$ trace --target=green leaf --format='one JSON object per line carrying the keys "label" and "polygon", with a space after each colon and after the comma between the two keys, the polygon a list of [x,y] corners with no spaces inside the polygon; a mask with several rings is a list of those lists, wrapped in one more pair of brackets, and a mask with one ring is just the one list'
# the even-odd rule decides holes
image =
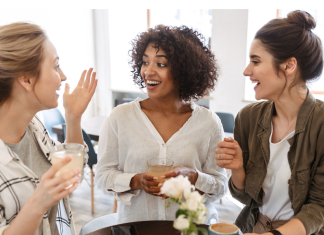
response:
{"label": "green leaf", "polygon": [[182,214],[186,215],[186,212],[183,210],[179,209],[176,213],[176,218],[178,218],[178,216]]}
{"label": "green leaf", "polygon": [[198,232],[199,231],[204,235],[208,235],[208,231],[204,228],[200,227],[197,227]]}

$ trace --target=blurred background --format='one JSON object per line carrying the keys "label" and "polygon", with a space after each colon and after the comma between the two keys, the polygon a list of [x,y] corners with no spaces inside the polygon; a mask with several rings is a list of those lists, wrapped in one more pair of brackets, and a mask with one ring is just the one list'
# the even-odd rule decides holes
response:
{"label": "blurred background", "polygon": [[[186,25],[199,31],[210,43],[211,49],[215,54],[221,70],[218,84],[215,90],[198,102],[214,111],[230,112],[235,116],[240,109],[247,104],[255,101],[253,87],[249,79],[243,76],[243,71],[249,60],[248,55],[250,45],[257,30],[268,21],[277,17],[285,17],[287,13],[296,9],[261,9],[224,10],[218,9],[214,10],[208,9],[138,9],[102,10],[80,9],[72,10],[68,9],[38,10],[0,10],[0,25],[6,24],[18,21],[26,21],[35,23],[44,28],[57,50],[60,58],[60,66],[68,78],[67,82],[74,88],[83,70],[92,67],[96,70],[99,81],[98,87],[94,97],[83,118],[98,116],[107,116],[120,101],[130,100],[139,96],[143,98],[147,97],[144,90],[140,91],[133,83],[128,63],[129,59],[128,52],[131,48],[130,41],[135,38],[137,34],[159,24],[174,26]],[[324,10],[316,9],[301,9],[307,11],[315,18],[317,25],[314,31],[320,38],[324,38]],[[308,85],[317,98],[324,99],[324,81],[320,80]],[[59,99],[59,110],[64,114],[62,103],[62,95]]]}

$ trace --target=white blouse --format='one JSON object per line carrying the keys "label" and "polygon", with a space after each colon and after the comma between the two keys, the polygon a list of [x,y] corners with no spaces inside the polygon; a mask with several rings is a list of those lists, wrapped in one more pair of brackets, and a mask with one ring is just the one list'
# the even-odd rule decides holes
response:
{"label": "white blouse", "polygon": [[141,109],[140,104],[141,99],[137,98],[135,101],[120,105],[113,109],[112,113],[105,121],[101,129],[98,153],[98,162],[95,180],[97,185],[103,192],[114,195],[118,202],[118,222],[123,223],[135,221],[154,220],[174,220],[176,212],[179,208],[177,204],[173,204],[169,207],[166,207],[166,200],[162,200],[161,197],[155,196],[148,194],[143,190],[130,190],[130,181],[135,174],[147,172],[147,160],[154,158],[168,158],[174,161],[174,166],[183,166],[195,169],[198,173],[198,178],[195,187],[204,192],[205,204],[209,210],[206,218],[212,216],[217,219],[217,212],[211,203],[223,197],[228,189],[228,182],[225,169],[221,168],[216,165],[215,152],[218,143],[223,140],[224,136],[223,128],[219,117],[211,111],[195,104],[191,102],[192,115],[184,125],[165,143],[162,138],[146,115]]}
{"label": "white blouse", "polygon": [[272,220],[288,220],[292,219],[294,215],[294,211],[291,207],[291,203],[288,192],[289,188],[288,180],[291,178],[291,171],[288,160],[288,152],[290,148],[289,139],[294,135],[295,131],[292,132],[279,142],[277,143],[273,143],[271,142],[273,131],[273,127],[271,123],[271,134],[269,138],[270,150],[270,158],[269,163],[267,167],[267,174],[263,183],[262,188],[264,192],[263,201],[263,205],[259,209],[261,214],[265,215]]}

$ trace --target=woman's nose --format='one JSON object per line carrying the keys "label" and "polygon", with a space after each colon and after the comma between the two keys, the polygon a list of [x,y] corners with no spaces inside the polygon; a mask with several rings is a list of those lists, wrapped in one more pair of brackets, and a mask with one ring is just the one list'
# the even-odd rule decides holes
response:
{"label": "woman's nose", "polygon": [[67,79],[67,78],[61,69],[59,71],[59,76],[60,74],[61,81],[66,81]]}
{"label": "woman's nose", "polygon": [[243,72],[243,75],[246,76],[251,76],[252,74],[252,68],[251,70],[250,65],[248,65]]}
{"label": "woman's nose", "polygon": [[156,73],[156,72],[152,66],[148,66],[148,67],[145,72],[144,71],[145,76],[155,75]]}

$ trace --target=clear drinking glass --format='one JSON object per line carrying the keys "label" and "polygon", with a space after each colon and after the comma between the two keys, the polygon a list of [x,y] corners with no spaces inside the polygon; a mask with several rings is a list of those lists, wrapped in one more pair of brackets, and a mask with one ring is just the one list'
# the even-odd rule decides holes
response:
{"label": "clear drinking glass", "polygon": [[[166,173],[172,170],[173,168],[174,163],[172,160],[165,158],[154,158],[156,159],[151,159],[147,161],[148,169],[148,173],[151,175],[158,177],[158,179],[153,181],[163,182],[169,178],[166,178],[162,179],[161,176]],[[150,187],[153,188],[160,188],[162,187],[155,186]]]}
{"label": "clear drinking glass", "polygon": [[[72,159],[69,163],[64,166],[57,172],[55,176],[58,176],[66,172],[73,170],[77,168],[83,169],[84,150],[84,146],[80,144],[72,143],[65,143],[65,144],[54,146],[50,152],[51,160],[52,158],[52,163],[55,164],[60,161],[66,157],[70,156]],[[71,185],[66,188],[72,187],[72,185]],[[79,185],[80,183],[80,178],[79,180]]]}

